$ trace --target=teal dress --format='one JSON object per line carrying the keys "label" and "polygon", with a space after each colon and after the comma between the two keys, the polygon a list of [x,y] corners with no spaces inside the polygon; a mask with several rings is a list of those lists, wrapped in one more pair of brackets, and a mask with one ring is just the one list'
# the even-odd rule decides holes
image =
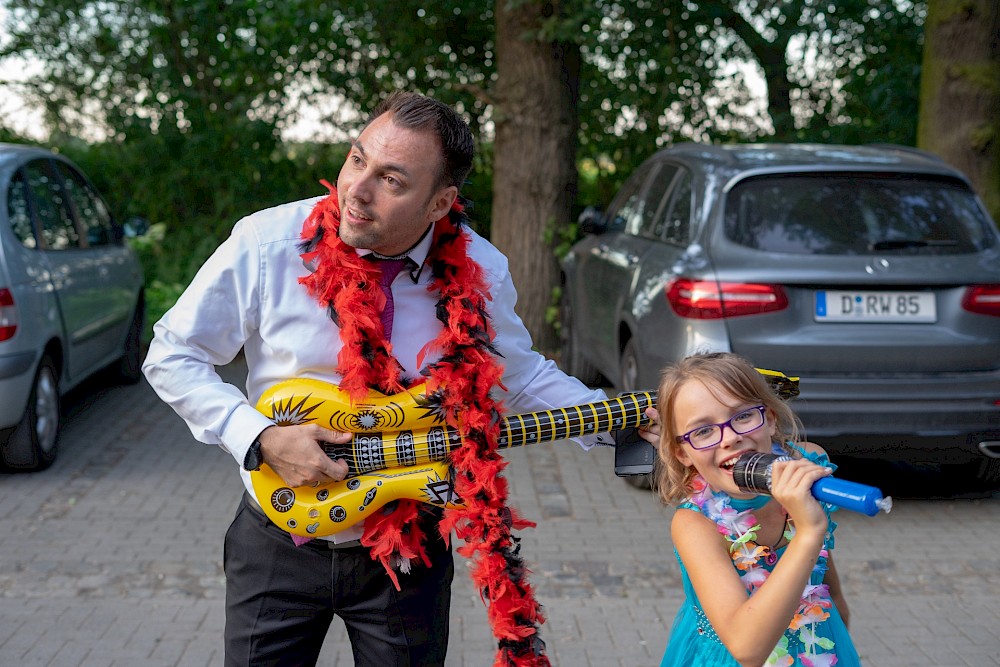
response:
{"label": "teal dress", "polygon": [[[816,588],[800,609],[792,628],[787,629],[765,665],[781,667],[801,666],[806,667],[860,667],[861,663],[846,625],[824,587]],[[740,667],[719,638],[701,607],[689,576],[675,549],[683,579],[685,599],[675,619],[661,667],[689,667],[694,665],[717,667]],[[762,507],[771,498],[762,496],[743,501],[707,489],[686,501],[679,507],[700,512],[711,520],[739,526],[738,518],[741,514]],[[836,507],[824,504],[829,524],[824,547],[810,578],[810,586],[821,586],[826,570],[826,555],[833,547],[833,533],[836,527],[829,514]],[[782,547],[776,551],[777,558],[770,562],[762,556],[756,565],[769,575],[787,547]],[[825,456],[808,453],[796,448],[804,457],[831,468],[836,468]],[[752,595],[754,587],[745,571],[739,571]],[[735,540],[740,534],[737,529],[726,539]],[[776,453],[782,453],[780,446],[776,445]]]}

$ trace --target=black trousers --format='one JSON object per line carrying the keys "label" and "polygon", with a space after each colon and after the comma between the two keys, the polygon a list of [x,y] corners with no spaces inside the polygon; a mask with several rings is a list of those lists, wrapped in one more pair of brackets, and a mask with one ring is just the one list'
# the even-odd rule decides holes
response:
{"label": "black trousers", "polygon": [[427,550],[433,566],[426,568],[421,561],[412,564],[411,574],[398,574],[402,590],[397,592],[381,563],[372,560],[366,547],[330,548],[325,540],[314,540],[296,548],[289,535],[271,522],[245,495],[225,538],[226,610],[225,645],[227,667],[291,666],[315,665],[334,614],[344,619],[352,647],[356,667],[415,667],[444,666],[448,639],[451,586],[454,570],[452,554],[434,530],[428,530]]}

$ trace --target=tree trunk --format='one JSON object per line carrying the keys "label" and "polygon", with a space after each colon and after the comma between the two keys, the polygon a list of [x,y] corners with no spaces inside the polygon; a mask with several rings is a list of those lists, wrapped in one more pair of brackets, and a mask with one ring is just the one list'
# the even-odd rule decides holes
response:
{"label": "tree trunk", "polygon": [[768,106],[768,112],[771,117],[774,131],[774,139],[778,141],[794,141],[795,131],[795,124],[791,109],[791,85],[788,78],[788,65],[786,53],[787,44],[772,46],[757,53],[758,61],[762,68],[767,86]]}
{"label": "tree trunk", "polygon": [[793,13],[784,24],[777,27],[775,37],[769,40],[752,24],[732,6],[727,4],[716,7],[723,12],[723,23],[734,32],[751,52],[761,67],[767,88],[768,112],[772,120],[773,130],[773,139],[777,141],[794,141],[795,126],[791,108],[791,92],[792,85],[789,80],[788,47],[790,41],[797,31],[798,18],[803,10],[798,6],[792,6]]}
{"label": "tree trunk", "polygon": [[928,4],[921,80],[918,146],[936,154],[968,176],[995,220],[1000,224],[1000,0],[966,0],[957,3],[950,0],[930,0]]}
{"label": "tree trunk", "polygon": [[555,2],[530,0],[510,9],[510,0],[495,1],[496,26],[496,56],[494,172],[491,233],[493,243],[507,255],[518,296],[517,312],[534,339],[535,347],[544,352],[554,352],[558,343],[553,327],[546,322],[546,312],[551,303],[553,289],[558,280],[558,265],[550,239],[555,228],[568,222],[577,187],[576,155],[577,139],[576,104],[579,92],[580,49],[570,44],[537,40],[539,23],[557,11]]}

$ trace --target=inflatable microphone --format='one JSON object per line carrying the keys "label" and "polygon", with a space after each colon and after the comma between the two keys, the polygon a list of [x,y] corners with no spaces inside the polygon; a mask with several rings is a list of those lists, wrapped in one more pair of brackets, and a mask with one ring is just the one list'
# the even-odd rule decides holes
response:
{"label": "inflatable microphone", "polygon": [[[892,497],[884,497],[878,488],[827,476],[815,482],[811,489],[812,494],[817,500],[873,517],[881,511],[889,512],[892,508]],[[733,469],[734,481],[741,490],[749,493],[770,494],[771,480],[771,465],[776,461],[791,460],[791,457],[759,452],[746,452],[738,458]]]}

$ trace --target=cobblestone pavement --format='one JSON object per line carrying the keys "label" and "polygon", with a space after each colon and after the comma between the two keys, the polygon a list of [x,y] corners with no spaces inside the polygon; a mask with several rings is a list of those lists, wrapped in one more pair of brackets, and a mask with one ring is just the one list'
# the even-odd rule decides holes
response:
{"label": "cobblestone pavement", "polygon": [[[242,489],[232,459],[221,450],[195,443],[182,423],[146,386],[112,387],[96,382],[71,397],[58,460],[49,471],[0,477],[0,667],[220,666],[223,607],[222,538]],[[523,553],[533,568],[532,582],[549,618],[542,631],[553,664],[566,667],[658,665],[682,592],[668,533],[670,514],[650,493],[634,489],[612,475],[613,452],[607,449],[585,452],[569,442],[510,451],[507,472],[514,504],[539,527],[522,532]],[[838,512],[837,562],[850,604],[854,637],[867,667],[1000,665],[1000,499],[995,495],[977,499],[922,500],[898,499],[891,515],[872,518]],[[483,606],[458,557],[448,667],[482,667],[492,665],[493,647]],[[346,667],[353,664],[342,625],[334,624],[322,655],[321,667]]]}

